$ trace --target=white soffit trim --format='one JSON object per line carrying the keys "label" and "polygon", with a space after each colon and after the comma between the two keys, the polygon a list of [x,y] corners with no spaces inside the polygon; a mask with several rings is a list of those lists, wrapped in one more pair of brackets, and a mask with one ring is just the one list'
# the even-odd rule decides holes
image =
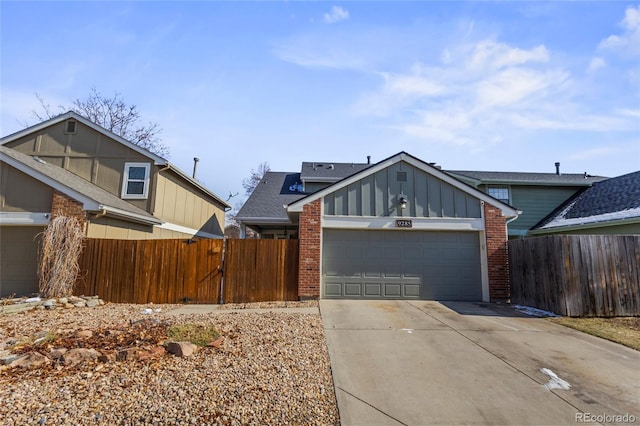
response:
{"label": "white soffit trim", "polygon": [[155,225],[157,228],[171,230],[171,231],[180,232],[185,234],[189,234],[193,236],[207,238],[221,239],[224,238],[222,235],[213,234],[206,232],[200,231],[196,229],[183,226],[171,223],[163,223],[160,225]]}
{"label": "white soffit trim", "polygon": [[50,222],[50,212],[0,212],[0,225],[5,226],[47,226]]}
{"label": "white soffit trim", "polygon": [[405,152],[401,152],[368,168],[363,170],[332,185],[297,201],[289,205],[287,209],[290,212],[302,212],[303,206],[351,184],[356,182],[367,176],[374,174],[398,162],[403,161],[439,179],[464,192],[468,193],[481,200],[487,202],[500,208],[505,217],[515,217],[519,214],[518,210],[497,200],[485,193],[462,182],[444,172],[421,161]]}
{"label": "white soffit trim", "polygon": [[[402,217],[358,217],[336,216],[323,216],[322,228],[327,228],[350,229],[377,229],[394,230],[406,232],[417,231],[441,231],[445,230],[454,231],[480,231],[484,230],[484,222],[482,218],[467,219],[449,218],[424,218]],[[412,221],[412,228],[402,228],[396,227],[396,220],[406,220],[408,219]]]}

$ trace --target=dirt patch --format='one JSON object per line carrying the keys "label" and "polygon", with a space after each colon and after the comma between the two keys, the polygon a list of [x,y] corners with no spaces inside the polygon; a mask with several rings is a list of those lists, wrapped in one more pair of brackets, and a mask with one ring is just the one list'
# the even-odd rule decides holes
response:
{"label": "dirt patch", "polygon": [[640,351],[640,317],[624,317],[602,318],[577,318],[564,317],[560,318],[549,318],[548,320],[583,332],[615,342]]}

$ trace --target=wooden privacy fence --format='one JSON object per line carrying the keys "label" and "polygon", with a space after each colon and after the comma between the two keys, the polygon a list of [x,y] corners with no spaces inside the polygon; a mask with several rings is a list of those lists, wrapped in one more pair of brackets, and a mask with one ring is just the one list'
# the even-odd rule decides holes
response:
{"label": "wooden privacy fence", "polygon": [[640,236],[596,235],[554,235],[549,236],[509,241],[509,252],[511,291],[511,302],[551,311],[557,314],[568,316],[640,316]]}
{"label": "wooden privacy fence", "polygon": [[297,300],[298,262],[298,240],[220,240],[205,239],[189,240],[124,240],[88,239],[80,261],[81,275],[74,290],[75,294],[98,295],[106,301],[124,303],[205,303],[209,304],[226,303]]}

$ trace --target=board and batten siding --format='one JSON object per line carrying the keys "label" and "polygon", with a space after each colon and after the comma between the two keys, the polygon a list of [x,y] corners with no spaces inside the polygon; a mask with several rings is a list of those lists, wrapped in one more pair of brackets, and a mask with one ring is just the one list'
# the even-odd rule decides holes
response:
{"label": "board and batten siding", "polygon": [[156,202],[153,214],[161,220],[216,235],[223,235],[223,224],[224,212],[213,199],[208,200],[191,188],[186,185],[166,171],[162,171],[156,175]]}
{"label": "board and batten siding", "polygon": [[[152,160],[95,130],[76,122],[76,132],[72,134],[65,133],[66,120],[6,144],[6,146],[27,155],[36,156],[51,164],[64,168],[111,193],[120,198],[125,164],[132,161],[152,164]],[[147,199],[139,200],[134,199],[126,201],[144,210],[150,211],[151,205],[151,195]]]}
{"label": "board and batten siding", "polygon": [[[324,197],[324,214],[331,216],[363,216],[382,217],[395,216],[414,217],[481,218],[481,207],[480,200],[425,172],[405,162],[400,162],[366,177]],[[398,208],[399,196],[407,197],[407,207],[403,209]]]}
{"label": "board and batten siding", "polygon": [[5,212],[41,212],[50,213],[53,196],[53,189],[19,170],[3,162],[0,168],[0,183],[1,187],[0,196],[0,211]]}

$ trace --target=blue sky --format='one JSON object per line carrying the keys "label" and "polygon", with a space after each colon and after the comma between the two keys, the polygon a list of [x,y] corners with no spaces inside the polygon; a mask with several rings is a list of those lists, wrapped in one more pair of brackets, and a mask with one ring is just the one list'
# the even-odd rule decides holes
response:
{"label": "blue sky", "polygon": [[30,112],[38,107],[35,92],[52,105],[67,105],[95,88],[107,96],[116,91],[139,108],[145,120],[159,123],[173,163],[190,173],[194,156],[199,156],[198,179],[225,199],[229,192],[241,192],[231,203],[242,200],[242,180],[261,162],[268,161],[273,171],[298,171],[302,161],[365,162],[368,154],[376,162],[402,150],[448,169],[554,172],[554,163],[560,160],[562,171],[614,176],[640,169],[640,3],[611,1],[591,2],[363,2],[1,2],[1,135],[21,130],[23,122],[35,123]]}

